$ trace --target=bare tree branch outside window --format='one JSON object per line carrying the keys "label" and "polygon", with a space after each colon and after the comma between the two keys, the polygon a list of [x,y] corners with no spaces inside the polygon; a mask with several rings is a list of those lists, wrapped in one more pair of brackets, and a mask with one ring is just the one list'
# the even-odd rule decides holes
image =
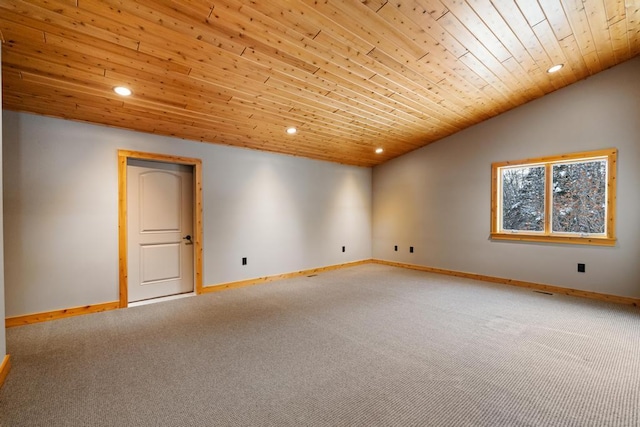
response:
{"label": "bare tree branch outside window", "polygon": [[544,231],[545,166],[537,167],[508,168],[502,170],[502,226],[503,230]]}
{"label": "bare tree branch outside window", "polygon": [[492,164],[491,213],[491,238],[498,240],[544,242],[612,246],[616,244],[616,226],[615,222],[617,153],[615,148],[582,152],[513,161],[496,162]]}
{"label": "bare tree branch outside window", "polygon": [[553,165],[553,193],[552,228],[553,232],[593,234],[605,232],[606,196],[606,160]]}

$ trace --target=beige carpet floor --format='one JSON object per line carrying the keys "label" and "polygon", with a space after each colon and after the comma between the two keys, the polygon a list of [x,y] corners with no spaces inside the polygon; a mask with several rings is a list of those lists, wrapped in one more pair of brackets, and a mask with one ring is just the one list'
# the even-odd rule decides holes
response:
{"label": "beige carpet floor", "polygon": [[640,426],[640,309],[557,295],[372,264],[185,299],[7,329],[7,337],[13,368],[0,394],[0,426],[459,426]]}

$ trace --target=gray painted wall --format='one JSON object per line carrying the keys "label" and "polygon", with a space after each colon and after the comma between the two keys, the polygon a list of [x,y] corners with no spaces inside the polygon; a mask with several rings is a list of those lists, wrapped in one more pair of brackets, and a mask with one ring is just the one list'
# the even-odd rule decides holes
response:
{"label": "gray painted wall", "polygon": [[[4,240],[2,227],[0,230],[0,242],[3,242],[0,246],[0,318],[4,323],[5,316],[5,294],[4,287],[5,289],[4,272]],[[6,354],[6,333],[4,325],[0,329],[0,364]],[[3,141],[2,132],[0,132],[0,188],[2,188],[2,160],[1,162]],[[3,223],[3,215],[2,200],[0,200],[0,224]],[[2,88],[2,71],[0,66],[0,88]],[[0,114],[0,129],[3,129],[3,125],[2,117]],[[2,52],[2,47],[0,42],[0,62],[1,64]],[[0,105],[2,105],[2,90],[0,90]]]}
{"label": "gray painted wall", "polygon": [[[372,170],[242,149],[192,142],[14,112],[3,111],[3,132],[5,271],[6,316],[14,316],[117,300],[117,148],[202,158],[204,173],[204,286],[371,258],[376,258],[640,298],[640,200],[640,119],[640,62],[638,58],[378,167]],[[613,248],[489,241],[491,162],[606,148],[619,148],[617,222],[619,243]],[[576,273],[577,262],[587,263],[587,273]],[[4,352],[4,328],[0,333],[0,351]],[[239,259],[246,256],[249,262],[244,268]],[[408,246],[415,246],[415,254],[408,254]],[[340,253],[340,246],[347,245],[347,253]]]}
{"label": "gray painted wall", "polygon": [[[118,300],[117,201],[117,149],[126,149],[196,157],[203,160],[204,286],[296,271],[371,258],[371,168],[361,168],[237,148],[193,142],[27,114],[4,111],[4,186],[6,253],[6,316],[14,316]],[[241,266],[241,257],[248,257],[248,265]]]}
{"label": "gray painted wall", "polygon": [[[373,176],[373,258],[546,284],[631,297],[640,297],[640,120],[640,57],[425,147],[374,168]],[[491,162],[529,158],[605,148],[618,147],[617,245],[613,247],[589,247],[574,245],[519,243],[489,240],[490,224]],[[586,264],[586,273],[577,273],[578,262]],[[407,248],[415,246],[415,253],[410,254]],[[399,251],[394,253],[393,246],[399,244]]]}

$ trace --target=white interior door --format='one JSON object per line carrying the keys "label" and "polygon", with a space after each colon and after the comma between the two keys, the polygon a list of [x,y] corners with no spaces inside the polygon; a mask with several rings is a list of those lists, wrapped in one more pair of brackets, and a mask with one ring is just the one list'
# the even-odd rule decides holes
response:
{"label": "white interior door", "polygon": [[183,293],[192,292],[194,288],[193,237],[193,167],[166,163],[129,159],[127,165],[128,278],[128,301],[132,302]]}

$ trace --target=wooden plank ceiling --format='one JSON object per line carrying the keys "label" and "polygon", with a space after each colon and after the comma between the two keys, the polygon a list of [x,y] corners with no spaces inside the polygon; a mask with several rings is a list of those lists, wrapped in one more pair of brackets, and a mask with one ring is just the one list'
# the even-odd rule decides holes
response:
{"label": "wooden plank ceiling", "polygon": [[[202,141],[256,149],[369,167],[410,151],[613,66],[640,54],[640,0],[138,0],[32,0],[26,1],[0,0],[4,108]],[[134,94],[126,99],[112,92],[113,87],[128,86]],[[555,63],[565,66],[553,75],[545,71]],[[295,125],[299,133],[289,136],[284,130]],[[382,155],[373,151],[381,146]]]}

